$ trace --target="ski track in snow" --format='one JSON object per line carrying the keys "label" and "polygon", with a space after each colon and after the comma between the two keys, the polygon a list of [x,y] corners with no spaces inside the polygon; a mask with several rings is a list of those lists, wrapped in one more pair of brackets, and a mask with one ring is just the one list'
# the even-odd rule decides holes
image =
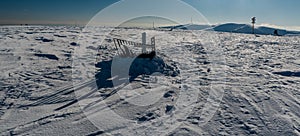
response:
{"label": "ski track in snow", "polygon": [[[300,69],[300,36],[286,36],[278,37],[265,35],[258,37],[247,34],[237,34],[217,32],[209,32],[201,33],[197,31],[162,31],[131,29],[116,29],[107,39],[114,37],[140,42],[141,33],[145,31],[149,34],[156,37],[158,54],[167,64],[179,66],[182,83],[191,89],[199,89],[197,100],[190,106],[195,106],[191,114],[186,117],[182,124],[167,135],[296,135],[300,135],[300,79],[299,75]],[[136,126],[127,127],[119,126],[100,130],[85,116],[77,102],[77,98],[74,91],[93,85],[91,80],[74,87],[72,83],[72,56],[80,44],[85,44],[85,52],[98,52],[97,61],[107,61],[114,57],[113,45],[108,43],[102,44],[102,39],[98,39],[100,34],[96,32],[87,32],[80,36],[81,28],[77,27],[53,26],[9,27],[1,26],[0,45],[1,78],[0,83],[0,135],[95,135],[118,134],[129,135],[128,129],[137,132],[144,129]],[[224,87],[224,95],[216,112],[207,124],[198,126],[201,121],[201,112],[206,103],[213,80]],[[159,118],[158,109],[147,109],[153,116],[144,116],[142,109],[134,109],[129,107],[121,101],[115,101],[113,96],[108,104],[130,118],[137,121],[143,119],[145,124],[151,122],[152,118]],[[220,64],[224,69],[218,70],[213,67],[213,58],[209,58],[209,47],[199,43],[199,37],[206,39],[211,36],[216,39],[217,46],[221,49],[224,56],[224,64]],[[164,108],[165,105],[172,104],[171,97],[176,98],[178,89],[174,94],[167,91],[163,93],[166,97],[161,99],[159,107]],[[103,89],[88,94],[88,98],[97,100],[113,89]],[[175,81],[179,78],[165,77],[163,83],[178,88],[181,84]],[[91,64],[85,67],[94,70],[95,59],[83,55],[82,58]],[[223,80],[212,79],[210,75],[216,72],[224,73],[225,77],[219,76]],[[141,115],[133,115],[128,108]],[[78,43],[78,39],[82,40],[79,45],[73,43]],[[140,84],[132,84],[139,88]],[[156,134],[164,134],[162,131]]]}

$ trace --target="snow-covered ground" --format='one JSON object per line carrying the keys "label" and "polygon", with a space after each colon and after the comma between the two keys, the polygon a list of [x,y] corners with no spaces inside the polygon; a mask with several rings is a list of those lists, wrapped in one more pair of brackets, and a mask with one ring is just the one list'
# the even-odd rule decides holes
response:
{"label": "snow-covered ground", "polygon": [[[0,26],[0,60],[1,65],[0,86],[0,135],[119,135],[253,135],[300,135],[300,36],[283,36],[279,37],[266,35],[258,37],[248,34],[240,34],[206,31],[192,31],[176,30],[172,31],[133,29],[125,29],[119,28],[112,30],[104,27],[98,28],[87,28],[84,32],[80,27],[62,26]],[[146,32],[148,39],[155,35],[157,56],[151,60],[128,58],[118,58],[117,52],[111,38],[117,38],[141,43],[141,32]],[[129,83],[126,71],[135,77]],[[129,48],[136,53],[140,52],[140,48]]]}

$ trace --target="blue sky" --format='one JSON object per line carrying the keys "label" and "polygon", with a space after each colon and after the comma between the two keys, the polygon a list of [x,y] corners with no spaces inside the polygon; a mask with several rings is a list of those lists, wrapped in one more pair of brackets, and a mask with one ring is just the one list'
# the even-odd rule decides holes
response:
{"label": "blue sky", "polygon": [[[300,0],[181,0],[186,3],[187,3],[202,13],[211,24],[215,24],[228,22],[245,23],[249,23],[252,16],[256,16],[258,24],[272,25],[283,26],[289,28],[297,28],[300,24],[300,18],[298,14],[300,13]],[[95,15],[106,7],[120,0],[47,0],[0,0],[0,24],[85,24]],[[167,12],[171,4],[161,2],[157,7],[163,8]],[[156,7],[147,7],[147,5],[133,4],[133,7],[138,7],[153,8],[154,11]],[[176,15],[182,18],[191,18],[189,15],[183,14]],[[122,8],[121,6],[119,10],[127,10]],[[127,14],[125,11],[121,16]],[[185,19],[189,22],[190,22],[190,19]],[[177,10],[181,10],[179,6]],[[144,8],[140,8],[141,11]]]}

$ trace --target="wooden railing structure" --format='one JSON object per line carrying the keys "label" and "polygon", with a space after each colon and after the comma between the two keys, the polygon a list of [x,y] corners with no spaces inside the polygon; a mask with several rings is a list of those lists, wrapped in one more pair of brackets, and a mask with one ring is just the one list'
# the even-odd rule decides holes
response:
{"label": "wooden railing structure", "polygon": [[[141,52],[142,54],[146,54],[151,52],[155,52],[156,48],[155,47],[155,37],[152,37],[151,40],[151,44],[146,44],[146,33],[142,33],[142,43],[135,42],[121,39],[115,38],[113,38],[114,46],[115,44],[116,49],[121,51],[120,55],[125,56],[134,56],[134,53],[130,50],[129,50],[127,46],[131,45],[132,46],[137,47],[141,47]],[[146,49],[151,49],[150,51]]]}

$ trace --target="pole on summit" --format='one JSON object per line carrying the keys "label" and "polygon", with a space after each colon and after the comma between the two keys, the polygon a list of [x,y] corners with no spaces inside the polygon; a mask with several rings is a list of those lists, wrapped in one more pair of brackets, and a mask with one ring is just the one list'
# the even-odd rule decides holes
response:
{"label": "pole on summit", "polygon": [[252,17],[251,20],[252,20],[251,24],[252,22],[252,32],[254,35],[254,25],[256,22],[256,17]]}

